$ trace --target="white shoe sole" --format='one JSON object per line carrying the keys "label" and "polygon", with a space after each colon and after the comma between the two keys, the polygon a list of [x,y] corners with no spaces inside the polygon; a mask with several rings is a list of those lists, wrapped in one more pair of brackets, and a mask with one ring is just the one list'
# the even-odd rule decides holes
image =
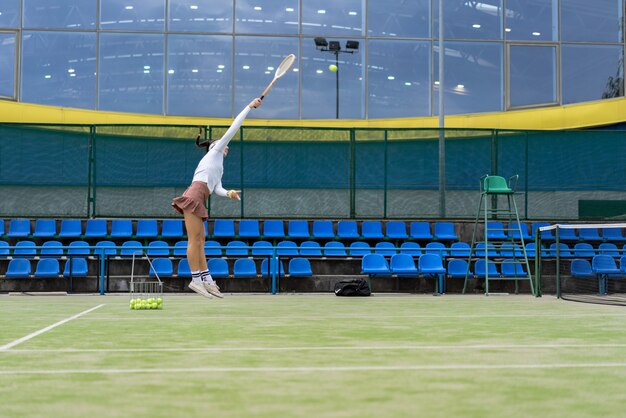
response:
{"label": "white shoe sole", "polygon": [[223,298],[223,294],[218,290],[216,291],[206,286],[204,286],[205,290],[212,295],[219,298]]}
{"label": "white shoe sole", "polygon": [[206,289],[202,284],[199,285],[192,282],[188,285],[189,289],[190,289],[198,294],[207,298],[212,298],[212,296]]}

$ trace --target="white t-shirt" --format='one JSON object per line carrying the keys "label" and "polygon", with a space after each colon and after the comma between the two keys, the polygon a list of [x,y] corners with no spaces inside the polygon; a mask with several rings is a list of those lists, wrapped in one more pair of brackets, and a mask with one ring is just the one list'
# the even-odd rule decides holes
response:
{"label": "white t-shirt", "polygon": [[226,132],[221,139],[216,142],[210,149],[208,153],[201,159],[194,173],[193,181],[199,181],[207,183],[210,194],[214,193],[220,196],[227,196],[227,191],[222,187],[221,180],[223,173],[223,167],[224,151],[231,139],[240,127],[251,109],[247,105],[236,118],[233,123]]}

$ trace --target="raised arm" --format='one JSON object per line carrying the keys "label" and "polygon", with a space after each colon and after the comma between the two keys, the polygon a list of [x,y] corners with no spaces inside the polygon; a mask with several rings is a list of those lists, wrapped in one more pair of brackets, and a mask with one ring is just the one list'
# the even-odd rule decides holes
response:
{"label": "raised arm", "polygon": [[245,107],[235,119],[232,124],[225,133],[216,143],[216,145],[212,148],[219,152],[223,152],[234,135],[241,126],[247,115],[252,108],[258,107],[261,103],[261,99],[254,99],[250,104]]}

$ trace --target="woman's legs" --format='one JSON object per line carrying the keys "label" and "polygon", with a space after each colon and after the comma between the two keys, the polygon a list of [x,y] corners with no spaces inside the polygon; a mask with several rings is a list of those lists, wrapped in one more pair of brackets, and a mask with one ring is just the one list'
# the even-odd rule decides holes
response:
{"label": "woman's legs", "polygon": [[185,224],[188,236],[187,257],[191,272],[208,270],[204,248],[205,242],[205,237],[206,233],[204,227],[203,221],[201,218],[189,211],[185,211],[184,214]]}

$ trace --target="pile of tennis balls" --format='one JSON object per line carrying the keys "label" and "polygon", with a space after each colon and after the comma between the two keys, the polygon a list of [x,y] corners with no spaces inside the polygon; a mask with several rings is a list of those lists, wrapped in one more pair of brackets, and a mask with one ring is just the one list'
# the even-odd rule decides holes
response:
{"label": "pile of tennis balls", "polygon": [[133,310],[159,309],[163,309],[163,301],[161,297],[157,298],[150,298],[146,299],[136,298],[130,300],[130,309]]}

